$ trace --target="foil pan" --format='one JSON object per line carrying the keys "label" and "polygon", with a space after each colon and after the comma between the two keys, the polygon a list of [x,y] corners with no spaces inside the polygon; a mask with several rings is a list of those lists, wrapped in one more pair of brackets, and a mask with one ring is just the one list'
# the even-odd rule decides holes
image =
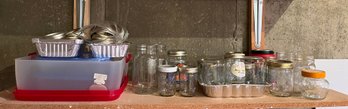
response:
{"label": "foil pan", "polygon": [[267,85],[251,84],[240,84],[222,85],[211,85],[201,84],[201,85],[206,96],[212,97],[215,98],[223,98],[236,97],[234,98],[241,97],[260,97],[264,95],[267,91],[266,90],[268,86]]}
{"label": "foil pan", "polygon": [[78,51],[80,47],[80,46],[83,42],[83,40],[79,39],[73,39],[75,40],[67,39],[46,39],[34,38],[33,37],[32,42],[36,44],[36,47],[39,55],[43,57],[75,57],[78,55]]}
{"label": "foil pan", "polygon": [[129,44],[109,44],[97,43],[96,43],[89,44],[90,47],[92,51],[93,56],[97,58],[120,58],[125,57],[125,56],[127,53],[128,48]]}

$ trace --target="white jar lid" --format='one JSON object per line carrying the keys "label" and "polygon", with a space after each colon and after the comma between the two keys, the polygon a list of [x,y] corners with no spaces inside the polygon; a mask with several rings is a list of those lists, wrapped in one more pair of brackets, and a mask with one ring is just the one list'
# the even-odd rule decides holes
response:
{"label": "white jar lid", "polygon": [[198,72],[198,68],[196,67],[187,67],[186,69],[187,73],[197,73]]}
{"label": "white jar lid", "polygon": [[169,65],[161,65],[163,66],[159,66],[158,70],[161,72],[169,73],[173,73],[177,71],[177,66]]}

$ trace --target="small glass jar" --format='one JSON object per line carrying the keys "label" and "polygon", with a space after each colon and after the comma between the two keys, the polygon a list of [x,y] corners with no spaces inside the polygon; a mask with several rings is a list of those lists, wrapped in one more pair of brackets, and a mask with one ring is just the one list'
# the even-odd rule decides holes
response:
{"label": "small glass jar", "polygon": [[168,65],[162,65],[164,66],[159,66],[158,70],[159,72],[158,80],[158,84],[159,94],[162,96],[171,96],[175,95],[176,90],[176,86],[175,75],[177,71],[177,67],[176,66]]}
{"label": "small glass jar", "polygon": [[286,97],[291,96],[291,95],[293,91],[293,64],[291,61],[279,60],[275,62],[272,62],[270,66],[270,71],[271,81],[270,79],[271,84],[270,91],[272,95],[282,97]]}
{"label": "small glass jar", "polygon": [[302,88],[303,90],[301,94],[304,98],[310,99],[319,100],[325,99],[328,93],[329,83],[325,78],[326,74],[325,71],[310,69],[306,69],[302,70],[302,76],[304,77],[302,83]]}
{"label": "small glass jar", "polygon": [[[250,84],[265,84],[266,76],[266,72],[265,74],[266,70],[265,61],[263,58],[255,56],[245,56],[245,63],[246,71],[248,74],[248,68],[252,67],[252,69],[254,73],[252,73],[252,77],[250,82],[252,83]],[[247,67],[247,64],[252,64],[252,66],[248,65]],[[251,75],[246,74],[246,76],[250,76]],[[249,78],[251,77],[247,77],[245,78]],[[248,81],[247,79],[246,82],[248,82]]]}
{"label": "small glass jar", "polygon": [[225,64],[225,71],[224,71],[226,74],[226,84],[244,84],[245,82],[245,76],[246,74],[245,69],[244,56],[246,56],[242,53],[232,53],[230,57],[226,57],[226,55],[225,54],[225,58],[227,58]]}
{"label": "small glass jar", "polygon": [[201,81],[202,82],[209,85],[221,85],[225,83],[225,79],[224,66],[223,62],[224,63],[223,59],[213,58],[209,58],[205,59],[202,59],[200,63],[200,67],[201,67],[200,71],[201,71],[200,75]]}
{"label": "small glass jar", "polygon": [[195,67],[187,66],[184,71],[185,72],[184,75],[186,75],[182,78],[180,78],[181,80],[180,86],[181,86],[180,94],[183,96],[187,97],[191,97],[195,95],[197,80],[197,74],[198,70],[197,67]]}

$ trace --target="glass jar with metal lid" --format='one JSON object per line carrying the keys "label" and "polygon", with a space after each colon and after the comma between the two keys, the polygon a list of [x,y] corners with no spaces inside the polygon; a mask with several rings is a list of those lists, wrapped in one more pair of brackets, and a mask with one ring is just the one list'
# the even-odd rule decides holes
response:
{"label": "glass jar with metal lid", "polygon": [[229,56],[226,56],[225,54],[225,58],[227,58],[225,62],[225,71],[224,71],[226,74],[226,84],[244,84],[245,82],[245,76],[246,74],[245,69],[245,65],[244,60],[245,54],[241,53],[234,53]]}
{"label": "glass jar with metal lid", "polygon": [[325,99],[328,93],[329,83],[325,78],[326,74],[325,71],[319,70],[309,69],[306,69],[302,70],[302,76],[304,77],[302,83],[302,88],[303,90],[301,94],[304,98],[311,99],[316,99],[318,100]]}
{"label": "glass jar with metal lid", "polygon": [[269,71],[271,78],[270,83],[271,85],[270,90],[271,94],[275,96],[286,97],[291,96],[291,95],[293,91],[293,64],[291,61],[280,60],[270,63],[270,73]]}
{"label": "glass jar with metal lid", "polygon": [[172,65],[161,65],[163,66],[159,66],[158,71],[159,71],[158,82],[158,86],[159,94],[162,96],[171,96],[175,95],[176,90],[176,86],[175,75],[177,71],[177,67]]}
{"label": "glass jar with metal lid", "polygon": [[186,75],[182,78],[180,78],[181,80],[180,86],[181,86],[180,94],[183,96],[190,97],[195,95],[197,80],[197,74],[198,70],[197,67],[189,66],[187,66],[184,70],[184,75]]}
{"label": "glass jar with metal lid", "polygon": [[[168,64],[171,65],[176,65],[178,68],[178,70],[181,70],[182,66],[183,68],[186,63],[186,58],[187,54],[185,50],[169,50],[168,53]],[[180,88],[180,75],[178,71],[176,74],[176,79],[175,77],[176,83],[177,90],[181,89]]]}
{"label": "glass jar with metal lid", "polygon": [[[247,74],[246,75],[248,80],[246,80],[247,83],[256,84],[265,84],[266,76],[266,70],[265,61],[262,57],[252,56],[245,56],[244,61],[245,59],[245,65]],[[250,75],[250,72],[254,72],[252,73]],[[250,71],[250,70],[254,70],[255,71]]]}

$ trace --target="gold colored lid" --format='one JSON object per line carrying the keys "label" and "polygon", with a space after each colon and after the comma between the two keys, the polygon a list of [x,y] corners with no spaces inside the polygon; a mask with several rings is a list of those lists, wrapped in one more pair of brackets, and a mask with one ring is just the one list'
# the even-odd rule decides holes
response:
{"label": "gold colored lid", "polygon": [[321,78],[325,78],[326,76],[326,72],[321,70],[309,69],[303,69],[301,72],[303,77],[315,78],[320,79]]}
{"label": "gold colored lid", "polygon": [[168,55],[171,56],[179,56],[177,57],[182,56],[186,56],[187,55],[185,50],[170,50],[169,52],[168,50]]}
{"label": "gold colored lid", "polygon": [[288,68],[293,68],[293,63],[291,61],[283,60],[276,60],[278,61],[274,61],[269,63],[271,67],[281,68],[290,69]]}
{"label": "gold colored lid", "polygon": [[245,56],[245,54],[244,53],[232,52],[229,52],[225,53],[224,57],[225,59],[232,58],[244,58]]}

